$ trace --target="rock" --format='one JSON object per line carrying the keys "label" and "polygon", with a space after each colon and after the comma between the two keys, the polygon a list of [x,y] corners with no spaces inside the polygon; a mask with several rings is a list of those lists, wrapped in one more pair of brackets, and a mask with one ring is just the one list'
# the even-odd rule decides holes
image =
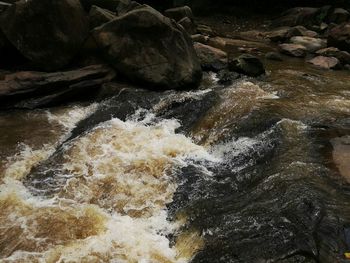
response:
{"label": "rock", "polygon": [[194,18],[191,8],[187,6],[181,6],[183,7],[178,7],[165,10],[164,14],[168,17],[173,19],[176,21],[180,21],[182,18],[187,17],[193,20]]}
{"label": "rock", "polygon": [[99,26],[112,20],[117,17],[112,12],[106,9],[102,9],[102,8],[96,6],[92,6],[90,10],[89,17],[90,25],[90,29],[92,29]]}
{"label": "rock", "polygon": [[198,57],[204,70],[210,70],[216,72],[222,69],[227,67],[227,53],[219,49],[206,45],[197,42],[193,44],[196,51]]}
{"label": "rock", "polygon": [[243,54],[237,58],[229,61],[228,68],[229,66],[229,70],[244,74],[249,76],[256,77],[266,73],[265,72],[265,71],[263,63],[256,57],[252,55],[247,54]]}
{"label": "rock", "polygon": [[216,34],[211,27],[208,27],[210,26],[200,24],[200,25],[197,26],[197,32],[201,33],[200,34],[212,37],[216,36]]}
{"label": "rock", "polygon": [[120,6],[122,4],[126,4],[126,5],[130,3],[130,0],[80,0],[81,3],[84,8],[88,13],[93,5],[94,5],[104,9],[106,9],[110,11],[115,12],[119,5]]}
{"label": "rock", "polygon": [[181,89],[193,87],[197,87],[201,79],[202,73],[200,64],[191,40],[183,28],[172,20],[165,17],[157,11],[150,7],[143,7],[127,13],[100,27],[93,30],[93,35],[97,43],[112,66],[123,75],[133,81],[148,85],[153,88],[176,89]]}
{"label": "rock", "polygon": [[266,52],[265,58],[269,60],[282,61],[283,61],[283,58],[279,53],[275,52],[268,52],[267,54]]}
{"label": "rock", "polygon": [[332,47],[336,47],[340,49],[340,50],[344,50],[350,52],[350,23],[345,23],[334,27],[329,31],[328,40],[328,46]]}
{"label": "rock", "polygon": [[308,61],[308,63],[314,64],[313,65],[323,69],[339,69],[341,66],[340,62],[337,58],[333,57],[318,56]]}
{"label": "rock", "polygon": [[[78,94],[81,96],[89,95],[90,90],[100,87],[103,83],[111,81],[115,75],[114,71],[109,67],[105,65],[94,65],[87,67],[70,71],[50,73],[41,72],[25,71],[13,73],[9,73],[2,76],[0,82],[0,97],[1,107],[8,107],[17,104],[17,108],[20,105],[31,108],[40,107],[55,102],[62,101],[62,98],[68,99],[67,95]],[[20,104],[19,101],[25,101]]]}
{"label": "rock", "polygon": [[61,68],[68,64],[77,53],[81,47],[88,34],[88,21],[84,11],[78,0],[22,0],[17,2],[5,11],[1,17],[1,28],[9,41],[27,58],[44,70],[53,70]]}
{"label": "rock", "polygon": [[145,7],[147,5],[142,5],[135,1],[125,1],[128,3],[126,3],[122,1],[121,0],[116,10],[117,15],[119,15],[119,16],[136,9],[139,8]]}
{"label": "rock", "polygon": [[280,44],[279,47],[282,53],[283,53],[290,56],[299,57],[305,57],[307,53],[307,49],[302,45],[296,44]]}
{"label": "rock", "polygon": [[191,36],[193,42],[198,42],[204,44],[206,44],[208,42],[209,38],[210,37],[199,34],[195,34]]}
{"label": "rock", "polygon": [[350,53],[346,52],[347,51],[342,51],[337,48],[333,47],[329,47],[329,48],[322,49],[316,52],[317,55],[329,57],[334,57],[338,59],[342,64],[350,64]]}
{"label": "rock", "polygon": [[290,40],[291,43],[304,46],[308,52],[314,52],[327,46],[327,41],[319,38],[316,38],[304,36],[294,36],[296,37],[292,37]]}
{"label": "rock", "polygon": [[235,51],[239,51],[243,49],[247,50],[262,51],[271,51],[275,49],[269,44],[263,43],[264,42],[252,41],[244,40],[240,39],[236,39],[219,37],[214,37],[209,39],[208,45],[224,50],[229,50],[230,52]]}
{"label": "rock", "polygon": [[240,74],[236,72],[230,71],[227,69],[223,69],[218,72],[217,77],[219,79],[218,83],[222,85],[230,85],[236,80],[240,78],[241,76]]}
{"label": "rock", "polygon": [[187,33],[191,35],[195,34],[197,29],[196,30],[196,25],[194,23],[190,18],[186,17],[182,18],[179,22],[178,20],[178,24],[179,24],[185,29]]}
{"label": "rock", "polygon": [[313,23],[315,17],[319,10],[318,8],[304,7],[297,7],[288,10],[285,12],[278,18],[271,23],[276,26],[291,26],[304,25],[308,25]]}
{"label": "rock", "polygon": [[267,38],[274,42],[283,42],[287,40],[292,34],[291,32],[292,28],[290,27],[280,27],[282,28],[277,28],[272,31],[271,31],[267,34]]}
{"label": "rock", "polygon": [[340,24],[348,21],[350,17],[350,13],[346,10],[342,8],[335,8],[333,12],[331,14],[328,20],[331,24],[332,23]]}
{"label": "rock", "polygon": [[292,32],[293,30],[293,35],[290,35],[290,37],[297,36],[301,36],[312,37],[314,38],[318,36],[318,33],[314,31],[310,30],[309,30],[303,26],[294,26]]}

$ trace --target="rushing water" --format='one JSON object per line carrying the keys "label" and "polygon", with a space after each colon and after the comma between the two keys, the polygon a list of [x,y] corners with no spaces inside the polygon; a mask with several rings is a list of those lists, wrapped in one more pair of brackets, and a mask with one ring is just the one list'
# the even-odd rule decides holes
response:
{"label": "rushing water", "polygon": [[268,64],[269,75],[261,79],[241,79],[229,86],[220,86],[215,81],[215,75],[211,74],[201,90],[189,92],[172,92],[159,93],[133,89],[121,89],[115,97],[99,103],[61,107],[48,110],[4,112],[0,114],[0,157],[0,262],[286,262],[343,262],[345,252],[349,250],[350,204],[349,172],[350,154],[350,77],[347,72],[319,71],[292,59],[286,65],[275,61]]}

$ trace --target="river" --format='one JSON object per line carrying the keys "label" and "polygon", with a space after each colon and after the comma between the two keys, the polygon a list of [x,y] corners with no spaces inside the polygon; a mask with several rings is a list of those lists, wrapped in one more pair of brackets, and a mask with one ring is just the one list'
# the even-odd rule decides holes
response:
{"label": "river", "polygon": [[115,96],[102,102],[82,103],[41,110],[1,112],[0,117],[0,262],[261,262],[343,262],[345,252],[349,250],[350,216],[349,158],[350,151],[350,74],[345,71],[323,71],[315,69],[296,58],[281,62],[265,61],[268,75],[259,79],[242,78],[227,86],[218,85],[215,73],[207,74],[199,90],[178,92],[155,92],[122,87],[118,89]]}

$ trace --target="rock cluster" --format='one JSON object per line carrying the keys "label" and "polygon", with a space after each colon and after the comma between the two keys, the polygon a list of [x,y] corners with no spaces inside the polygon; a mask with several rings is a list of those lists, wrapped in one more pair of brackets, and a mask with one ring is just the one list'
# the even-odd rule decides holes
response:
{"label": "rock cluster", "polygon": [[[94,87],[113,80],[109,76],[118,76],[118,80],[128,81],[141,84],[146,87],[159,90],[196,88],[200,83],[202,75],[202,69],[190,36],[187,32],[196,33],[191,9],[187,7],[178,8],[164,12],[172,19],[165,16],[148,5],[144,5],[128,0],[21,0],[7,3],[1,3],[0,14],[0,52],[5,55],[9,49],[21,58],[14,62],[14,66],[10,69],[5,62],[3,76],[0,82],[0,100],[6,100],[10,96],[16,105],[20,105],[16,98],[25,99],[26,95],[31,98],[35,94],[39,106],[44,105],[40,96],[44,96],[49,105],[49,97],[64,91],[63,82],[72,89],[77,86],[75,82],[71,85],[66,83],[65,77],[75,75],[78,79],[83,75],[81,81],[91,82]],[[102,67],[100,74],[83,74],[87,69],[81,67],[94,67],[96,72]],[[109,64],[107,73],[104,68],[103,64]]]}

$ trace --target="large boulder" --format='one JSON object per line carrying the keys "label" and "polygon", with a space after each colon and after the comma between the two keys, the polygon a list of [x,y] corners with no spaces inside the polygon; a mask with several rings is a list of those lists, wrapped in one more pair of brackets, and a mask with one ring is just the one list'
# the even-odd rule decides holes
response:
{"label": "large boulder", "polygon": [[303,36],[295,36],[290,39],[290,42],[294,44],[298,44],[304,46],[307,50],[309,52],[314,52],[321,49],[326,47],[327,45],[327,44],[326,40],[318,38]]}
{"label": "large boulder", "polygon": [[92,6],[89,13],[89,20],[90,28],[92,29],[101,25],[105,23],[109,22],[115,18],[116,18],[116,15],[112,12],[106,9],[101,8],[97,6]]}
{"label": "large boulder", "polygon": [[197,87],[202,77],[202,72],[200,64],[192,43],[191,39],[182,27],[170,19],[163,16],[162,14],[150,7],[144,7],[129,12],[98,28],[93,31],[93,36],[112,66],[123,75],[133,81],[148,85],[152,88],[181,89],[193,87]]}
{"label": "large boulder", "polygon": [[328,40],[328,46],[332,47],[336,47],[340,49],[340,50],[344,50],[350,52],[350,23],[344,23],[342,24],[337,26],[333,28],[329,31]]}
{"label": "large boulder", "polygon": [[248,54],[244,54],[240,56],[239,57],[229,61],[229,70],[244,74],[245,75],[255,77],[265,74],[265,69],[263,63],[256,57],[252,55]]}
{"label": "large boulder", "polygon": [[86,11],[89,12],[90,9],[93,5],[98,6],[102,8],[107,9],[114,12],[117,8],[123,5],[128,5],[130,2],[130,0],[80,0],[81,3]]}
{"label": "large boulder", "polygon": [[79,0],[20,0],[7,9],[2,15],[0,20],[1,24],[1,28],[7,38],[23,55],[44,70],[55,70],[61,68],[69,63],[79,50],[87,36],[89,30],[87,18]]}
{"label": "large boulder", "polygon": [[194,47],[199,58],[203,69],[207,70],[211,70],[215,72],[218,71],[227,67],[228,58],[227,57],[227,53],[219,49],[200,43],[196,42],[198,43],[194,43]]}

